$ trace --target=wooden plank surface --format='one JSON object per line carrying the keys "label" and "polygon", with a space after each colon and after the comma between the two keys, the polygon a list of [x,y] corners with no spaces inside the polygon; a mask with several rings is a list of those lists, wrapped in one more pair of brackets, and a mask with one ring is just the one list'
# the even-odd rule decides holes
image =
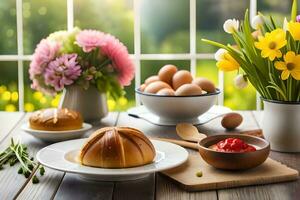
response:
{"label": "wooden plank surface", "polygon": [[[58,186],[57,193],[52,196],[56,199],[72,200],[77,199],[101,199],[105,200],[107,199],[111,199],[113,192],[113,186],[114,186],[113,182],[100,182],[90,181],[84,180],[80,178],[75,174],[66,173],[66,174],[63,178],[61,184],[60,182]],[[94,124],[93,129],[88,133],[91,133],[96,130],[102,127],[107,126],[113,126],[117,124],[118,113],[110,113],[110,115],[102,120],[100,124]],[[27,192],[30,193],[30,191]]]}
{"label": "wooden plank surface", "polygon": [[0,141],[2,141],[9,133],[18,123],[24,116],[25,114],[21,112],[0,112]]}
{"label": "wooden plank surface", "polygon": [[[78,176],[55,171],[50,169],[46,169],[46,175],[42,178],[40,183],[35,185],[16,173],[18,167],[13,167],[0,171],[0,199],[12,199],[16,197],[19,199],[80,199],[158,199],[166,200],[187,199],[209,199],[213,200],[218,199],[241,199],[245,200],[250,199],[297,199],[300,195],[300,180],[287,183],[258,186],[245,187],[214,191],[196,192],[190,193],[182,190],[178,186],[159,174],[153,175],[143,179],[125,182],[95,182],[82,180]],[[1,130],[0,137],[0,150],[3,150],[9,143],[10,137],[20,137],[24,143],[30,147],[31,153],[35,153],[47,144],[36,139],[20,130],[20,126],[28,120],[28,116],[25,116],[21,113],[9,114],[0,112],[0,126]],[[95,126],[96,127],[117,125],[122,126],[132,126],[142,130],[147,135],[151,137],[161,137],[178,139],[174,127],[168,127],[156,126],[139,119],[128,117],[126,113],[121,113],[118,118],[116,113],[111,113],[102,123]],[[300,171],[300,154],[287,154],[275,152],[271,152],[271,158],[275,159],[287,165]],[[239,130],[246,130],[258,128],[258,122],[260,117],[260,112],[241,112],[245,120]],[[220,118],[205,125],[198,127],[200,131],[209,135],[214,133],[218,133],[226,131],[220,125]],[[198,151],[188,150],[192,154],[198,154]]]}
{"label": "wooden plank surface", "polygon": [[[140,182],[140,190],[137,195],[134,184],[132,184],[132,190],[128,190],[124,183],[117,183],[115,188],[114,193],[123,194],[123,196],[118,196],[118,199],[129,199],[131,198],[126,198],[125,193],[127,196],[131,197],[135,195],[135,199],[154,199],[163,200],[186,199],[217,199],[216,192],[209,191],[194,193],[190,193],[185,191],[178,188],[178,186],[157,174],[156,177],[150,180],[146,179]],[[144,132],[147,136],[152,137],[160,137],[180,139],[176,134],[175,127],[171,127],[157,126],[149,123],[143,120],[130,117],[125,113],[121,113],[118,121],[118,125],[131,126],[139,129]],[[196,153],[198,152],[190,150],[190,153]],[[149,194],[147,196],[144,194]],[[154,179],[157,178],[157,180]],[[155,186],[155,188],[152,187]]]}
{"label": "wooden plank surface", "polygon": [[[53,170],[46,168],[46,175],[39,180],[42,181],[38,184],[32,184],[31,180],[27,180],[22,176],[17,173],[18,165],[8,168],[0,172],[0,199],[10,199],[14,198],[25,199],[50,199],[56,192],[58,187],[61,182],[64,173]],[[50,144],[41,141],[22,131],[21,126],[28,121],[29,114],[27,114],[18,124],[15,128],[0,144],[0,149],[2,150],[8,146],[10,142],[10,138],[12,137],[21,139],[22,143],[26,144],[29,148],[31,155],[35,155],[39,149],[40,149]],[[108,117],[104,119],[103,123],[105,126],[114,123],[117,117],[117,113],[110,113]]]}
{"label": "wooden plank surface", "polygon": [[[255,186],[235,188],[234,189],[220,190],[218,192],[218,196],[220,200],[236,200],[240,199],[249,200],[254,200],[258,199],[262,200],[266,199],[267,200],[271,199],[274,200],[286,200],[299,199],[300,193],[300,183],[299,179],[295,181],[284,183],[272,184],[260,186]],[[285,153],[271,152],[270,157],[287,165],[288,166],[300,171],[300,154],[289,154]],[[253,112],[252,115],[254,119],[255,124],[250,124],[248,126],[259,127],[259,123],[261,118],[261,112]],[[248,121],[247,119],[247,123],[251,123]]]}

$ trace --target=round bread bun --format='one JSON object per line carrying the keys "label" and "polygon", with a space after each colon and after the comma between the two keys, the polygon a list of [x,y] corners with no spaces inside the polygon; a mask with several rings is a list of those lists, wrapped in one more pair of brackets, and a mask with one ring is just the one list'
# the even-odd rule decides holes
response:
{"label": "round bread bun", "polygon": [[139,166],[147,164],[153,162],[155,155],[155,151],[154,147],[148,138],[140,131],[136,129],[128,127],[106,127],[98,130],[91,135],[86,143],[82,147],[79,155],[79,159],[82,165],[105,168],[122,168]]}
{"label": "round bread bun", "polygon": [[39,130],[54,131],[59,131],[82,129],[83,120],[81,114],[78,112],[65,108],[60,109],[56,108],[49,108],[47,109],[39,110],[35,112],[30,116],[29,120],[29,124],[31,129]]}

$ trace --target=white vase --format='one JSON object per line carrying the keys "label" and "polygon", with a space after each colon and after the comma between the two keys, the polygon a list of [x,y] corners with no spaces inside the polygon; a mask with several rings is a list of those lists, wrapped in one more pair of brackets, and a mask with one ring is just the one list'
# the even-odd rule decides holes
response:
{"label": "white vase", "polygon": [[283,152],[300,152],[300,102],[286,102],[267,100],[263,99],[264,105],[264,109],[263,116],[261,124],[265,138],[270,142],[271,148],[273,150]]}
{"label": "white vase", "polygon": [[95,86],[91,86],[86,90],[79,86],[75,85],[67,87],[63,91],[63,93],[61,99],[60,98],[59,108],[68,108],[74,110],[75,110],[81,113],[85,122],[93,123],[94,122],[98,122],[104,117],[108,114],[107,100],[106,95],[105,93],[100,93]]}

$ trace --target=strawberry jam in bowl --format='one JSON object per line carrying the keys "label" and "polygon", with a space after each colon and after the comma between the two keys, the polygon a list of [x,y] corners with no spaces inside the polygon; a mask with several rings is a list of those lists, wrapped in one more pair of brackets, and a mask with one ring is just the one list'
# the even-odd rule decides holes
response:
{"label": "strawberry jam in bowl", "polygon": [[199,152],[204,161],[215,168],[229,170],[244,170],[256,167],[262,164],[268,157],[270,150],[270,146],[269,142],[261,138],[252,136],[237,134],[224,134],[220,135],[216,135],[210,136],[201,140],[198,144],[199,148]]}
{"label": "strawberry jam in bowl", "polygon": [[227,138],[227,139],[219,141],[218,143],[211,146],[209,147],[212,149],[221,152],[231,152],[240,153],[256,151],[256,147],[253,146],[248,144],[241,139],[237,138]]}

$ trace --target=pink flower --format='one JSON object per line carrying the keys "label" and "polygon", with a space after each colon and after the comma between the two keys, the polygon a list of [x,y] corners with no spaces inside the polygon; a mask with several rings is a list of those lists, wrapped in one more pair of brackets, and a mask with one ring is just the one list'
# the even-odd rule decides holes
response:
{"label": "pink flower", "polygon": [[55,58],[56,55],[58,54],[60,47],[59,43],[51,41],[44,39],[42,39],[40,43],[37,46],[35,50],[35,52],[33,56],[32,62],[30,63],[30,67],[29,71],[30,75],[30,78],[33,79],[35,75],[37,75],[42,74],[46,65]]}
{"label": "pink flower", "polygon": [[107,34],[105,38],[105,42],[101,46],[101,53],[106,56],[112,61],[112,65],[113,67],[116,71],[118,75],[118,79],[120,83],[122,86],[126,86],[130,85],[131,80],[134,78],[134,72],[135,70],[134,65],[132,61],[129,56],[127,48],[118,39],[113,36],[109,34]]}
{"label": "pink flower", "polygon": [[83,48],[83,51],[87,53],[102,45],[105,37],[105,34],[101,32],[93,30],[84,30],[80,32],[79,32],[76,37],[76,42],[78,45],[79,46]]}
{"label": "pink flower", "polygon": [[81,75],[81,68],[78,64],[76,60],[77,56],[76,54],[66,54],[59,57],[55,59],[56,60],[50,62],[45,71],[44,77],[46,85],[52,86],[56,91],[60,91],[66,86],[64,85],[69,85],[73,84],[76,79]]}

